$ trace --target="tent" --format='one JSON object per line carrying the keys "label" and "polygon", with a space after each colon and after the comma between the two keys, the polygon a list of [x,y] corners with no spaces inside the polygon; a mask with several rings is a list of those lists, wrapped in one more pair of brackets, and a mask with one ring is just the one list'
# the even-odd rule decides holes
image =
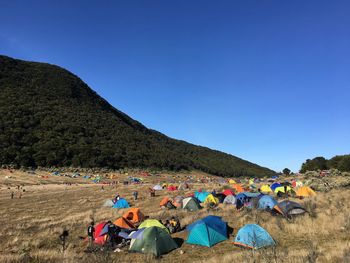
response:
{"label": "tent", "polygon": [[207,197],[210,193],[208,192],[202,191],[204,192],[199,192],[197,191],[194,196],[195,197],[201,202],[204,202],[205,201]]}
{"label": "tent", "polygon": [[134,252],[138,252],[148,254],[152,254],[158,257],[159,256],[167,253],[177,248],[178,246],[167,231],[159,227],[153,226],[138,231],[137,238],[132,239],[130,243],[129,251]]}
{"label": "tent", "polygon": [[113,224],[121,228],[126,229],[134,229],[135,227],[129,220],[123,217],[121,217],[119,218],[113,222]]}
{"label": "tent", "polygon": [[233,191],[231,189],[227,189],[222,192],[225,196],[234,195],[235,195]]}
{"label": "tent", "polygon": [[260,192],[268,194],[268,193],[272,193],[273,192],[269,185],[265,184],[266,185],[262,185],[260,188]]}
{"label": "tent", "polygon": [[222,221],[221,217],[215,216],[208,216],[195,222],[190,225],[186,228],[189,233],[186,243],[193,244],[210,247],[218,243],[228,239],[227,236],[227,226],[226,222]]}
{"label": "tent", "polygon": [[182,200],[182,205],[183,209],[185,209],[189,211],[197,211],[202,208],[199,203],[197,199],[192,197],[188,197]]}
{"label": "tent", "polygon": [[181,196],[175,196],[177,197],[173,198],[173,200],[172,204],[178,208],[181,208],[182,204],[182,200],[185,198]]}
{"label": "tent", "polygon": [[272,191],[276,191],[274,190],[278,187],[281,187],[282,185],[280,183],[274,182],[276,183],[273,183],[270,187]]}
{"label": "tent", "polygon": [[101,235],[101,233],[106,224],[106,222],[102,222],[96,225],[95,226],[94,239],[94,243],[98,245],[104,245],[106,241],[106,237],[105,235]]}
{"label": "tent", "polygon": [[296,196],[301,197],[309,197],[316,196],[315,190],[314,192],[310,187],[306,186],[303,186],[299,188],[296,192]]}
{"label": "tent", "polygon": [[177,189],[177,187],[173,185],[171,185],[167,187],[167,190],[170,191],[176,191]]}
{"label": "tent", "polygon": [[219,203],[219,199],[215,197],[213,196],[215,195],[209,194],[206,198],[204,202],[206,204],[211,204],[218,205]]}
{"label": "tent", "polygon": [[243,207],[243,206],[250,207],[250,208],[255,207],[255,204],[251,201],[253,201],[257,202],[261,195],[263,194],[259,193],[255,193],[245,192],[241,192],[243,193],[239,193],[236,197],[236,208],[239,209]]}
{"label": "tent", "polygon": [[236,184],[236,181],[232,179],[230,179],[229,182],[229,184]]}
{"label": "tent", "polygon": [[128,203],[124,198],[120,198],[113,206],[113,208],[121,209],[122,208],[128,208],[131,206]]}
{"label": "tent", "polygon": [[144,215],[139,208],[130,208],[128,211],[123,214],[123,218],[124,218],[128,220],[132,223],[134,224],[139,223],[143,221],[145,217]]}
{"label": "tent", "polygon": [[166,196],[167,197],[165,197],[161,200],[159,205],[161,206],[165,206],[169,200],[170,201],[172,200],[170,198]]}
{"label": "tent", "polygon": [[178,188],[178,190],[184,190],[189,188],[188,184],[186,183],[181,183]]}
{"label": "tent", "polygon": [[219,203],[223,203],[224,200],[226,196],[224,194],[220,193],[216,194],[213,196],[219,200]]}
{"label": "tent", "polygon": [[293,188],[295,188],[303,186],[303,183],[302,182],[298,180],[299,181],[293,181],[292,184]]}
{"label": "tent", "polygon": [[276,188],[275,187],[274,193],[278,195],[279,194],[286,193],[287,190],[287,193],[292,191],[292,188],[289,186],[281,186]]}
{"label": "tent", "polygon": [[258,202],[257,208],[259,209],[263,209],[263,210],[267,209],[271,210],[277,205],[277,201],[271,196],[269,195],[265,195],[261,197],[260,198]]}
{"label": "tent", "polygon": [[286,200],[277,204],[274,208],[276,210],[283,215],[289,218],[292,216],[297,215],[304,214],[306,211],[301,205],[295,202],[287,200]]}
{"label": "tent", "polygon": [[244,191],[243,187],[239,184],[233,184],[232,187],[235,191],[239,193],[244,192]]}
{"label": "tent", "polygon": [[226,197],[223,202],[225,204],[233,204],[233,206],[236,202],[236,199],[234,195],[230,195],[226,196]]}
{"label": "tent", "polygon": [[254,224],[248,224],[239,229],[239,230],[235,239],[234,244],[238,246],[254,249],[259,249],[264,247],[273,246],[275,245],[275,242],[267,231],[263,228],[258,225]]}
{"label": "tent", "polygon": [[113,207],[114,206],[114,202],[111,200],[106,200],[103,205],[105,207]]}
{"label": "tent", "polygon": [[155,219],[146,219],[138,228],[138,229],[147,228],[155,226],[161,228],[162,228],[168,231],[167,229],[162,223]]}
{"label": "tent", "polygon": [[158,190],[156,191],[163,190],[163,187],[162,186],[158,184],[157,186],[156,184],[153,188],[153,190]]}

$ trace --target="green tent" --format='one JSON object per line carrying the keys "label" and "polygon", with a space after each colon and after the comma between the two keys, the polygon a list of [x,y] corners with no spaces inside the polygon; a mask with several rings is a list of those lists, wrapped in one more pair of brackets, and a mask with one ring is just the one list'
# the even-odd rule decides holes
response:
{"label": "green tent", "polygon": [[172,238],[167,231],[162,228],[154,226],[146,228],[140,229],[130,236],[134,239],[132,239],[130,245],[129,251],[156,255],[154,256],[159,256],[167,253],[177,248],[178,247],[176,243]]}
{"label": "green tent", "polygon": [[197,200],[198,199],[196,199],[192,197],[188,197],[188,198],[183,199],[182,204],[183,209],[185,209],[189,211],[197,211],[202,208]]}

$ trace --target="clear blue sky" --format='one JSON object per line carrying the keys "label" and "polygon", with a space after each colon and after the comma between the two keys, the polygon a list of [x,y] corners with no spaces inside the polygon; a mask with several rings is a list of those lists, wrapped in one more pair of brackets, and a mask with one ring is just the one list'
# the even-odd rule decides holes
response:
{"label": "clear blue sky", "polygon": [[305,159],[320,156],[330,157],[350,152],[350,1],[295,0],[291,1],[246,0],[224,1],[189,0],[171,1],[162,0],[126,1],[36,1],[0,0],[0,54],[22,59],[47,62],[64,67],[76,74],[114,106],[150,128],[161,131],[169,136],[227,152],[278,171],[286,167],[296,171]]}

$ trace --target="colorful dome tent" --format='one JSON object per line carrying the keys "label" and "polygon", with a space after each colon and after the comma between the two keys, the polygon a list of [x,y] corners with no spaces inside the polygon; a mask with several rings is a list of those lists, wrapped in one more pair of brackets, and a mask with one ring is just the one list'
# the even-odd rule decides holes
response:
{"label": "colorful dome tent", "polygon": [[241,192],[243,193],[239,193],[236,197],[236,208],[239,209],[243,207],[243,206],[252,207],[250,208],[255,207],[253,203],[251,202],[254,198],[256,202],[262,194],[260,193],[255,193],[245,192]]}
{"label": "colorful dome tent", "polygon": [[201,209],[202,208],[199,203],[198,200],[198,199],[192,197],[188,197],[182,200],[182,205],[183,209],[185,209],[192,212],[193,211],[197,211]]}
{"label": "colorful dome tent", "polygon": [[155,219],[147,219],[137,228],[139,229],[153,227],[153,226],[165,229],[167,231],[168,231],[167,229],[162,223]]}
{"label": "colorful dome tent", "polygon": [[189,185],[185,182],[186,183],[181,183],[178,188],[178,190],[182,190],[189,189]]}
{"label": "colorful dome tent", "polygon": [[194,197],[198,199],[200,202],[204,202],[209,194],[211,193],[207,192],[204,191],[200,192],[197,191],[194,195]]}
{"label": "colorful dome tent", "polygon": [[267,209],[271,210],[277,205],[277,201],[271,196],[267,195],[265,195],[259,198],[259,199],[257,208],[260,209],[266,210]]}
{"label": "colorful dome tent", "polygon": [[275,190],[274,191],[276,195],[286,194],[284,193],[288,192],[286,193],[291,193],[293,190],[290,186],[282,186],[275,188]]}
{"label": "colorful dome tent", "polygon": [[230,179],[229,182],[229,184],[236,184],[236,181],[232,179]]}
{"label": "colorful dome tent", "polygon": [[129,208],[130,206],[129,204],[124,198],[120,198],[113,206],[112,208],[122,209],[123,208]]}
{"label": "colorful dome tent", "polygon": [[105,235],[101,235],[102,231],[104,228],[107,222],[102,222],[96,225],[95,224],[94,240],[94,244],[100,245],[104,245],[106,241],[106,237]]}
{"label": "colorful dome tent", "polygon": [[177,197],[173,198],[173,200],[172,204],[178,208],[181,208],[182,206],[182,202],[184,198],[185,197],[179,196],[175,196]]}
{"label": "colorful dome tent", "polygon": [[163,190],[163,187],[161,185],[158,184],[156,185],[151,189],[158,191],[161,190]]}
{"label": "colorful dome tent", "polygon": [[300,215],[305,213],[307,211],[301,205],[295,202],[287,200],[286,200],[277,204],[274,208],[276,210],[284,216],[289,218],[296,215]]}
{"label": "colorful dome tent", "polygon": [[173,185],[171,185],[167,187],[167,190],[170,191],[176,191],[177,189],[177,187]]}
{"label": "colorful dome tent", "polygon": [[206,204],[211,204],[218,205],[219,203],[219,199],[214,196],[213,194],[209,194],[206,198],[204,202]]}
{"label": "colorful dome tent", "polygon": [[270,186],[270,187],[272,191],[276,191],[274,190],[278,187],[281,187],[282,185],[280,183],[276,182],[274,183]]}
{"label": "colorful dome tent", "polygon": [[142,222],[145,218],[144,214],[143,214],[139,208],[131,208],[126,212],[124,213],[122,217],[128,220],[133,224],[136,224]]}
{"label": "colorful dome tent", "polygon": [[296,196],[299,197],[309,197],[316,196],[315,190],[314,192],[310,187],[306,186],[303,186],[299,188],[296,191]]}
{"label": "colorful dome tent", "polygon": [[233,184],[232,187],[236,192],[241,193],[245,191],[243,187],[241,186],[243,185],[237,184]]}
{"label": "colorful dome tent", "polygon": [[223,202],[225,204],[234,204],[232,205],[236,204],[236,199],[234,195],[230,195],[226,196],[226,197]]}
{"label": "colorful dome tent", "polygon": [[166,197],[163,198],[160,203],[160,207],[164,207],[170,209],[174,209],[177,207],[173,204],[173,200],[166,196]]}
{"label": "colorful dome tent", "polygon": [[303,184],[300,180],[296,181],[296,180],[292,182],[292,184],[293,188],[302,187],[303,185]]}
{"label": "colorful dome tent", "polygon": [[263,184],[260,188],[260,192],[268,194],[270,193],[274,193],[273,192],[269,185],[265,184],[264,186]]}
{"label": "colorful dome tent", "polygon": [[221,193],[217,193],[219,194],[213,194],[213,196],[219,200],[219,203],[223,203],[223,202],[226,197],[227,196]]}
{"label": "colorful dome tent", "polygon": [[224,196],[235,195],[233,191],[231,189],[227,189],[222,192],[222,194],[226,195]]}
{"label": "colorful dome tent", "polygon": [[132,239],[130,243],[129,251],[134,252],[138,252],[148,254],[152,254],[158,257],[159,256],[167,253],[179,247],[176,243],[165,229],[155,226],[149,226],[151,227],[144,228],[139,230],[132,235],[136,237]]}
{"label": "colorful dome tent", "polygon": [[228,239],[227,236],[227,226],[226,222],[222,221],[221,217],[215,216],[208,216],[195,222],[190,225],[186,228],[189,233],[186,243],[193,244],[210,247],[218,243]]}
{"label": "colorful dome tent", "polygon": [[248,224],[239,229],[239,230],[235,239],[234,243],[235,245],[247,248],[255,249],[259,249],[265,247],[271,246],[275,246],[275,242],[267,231],[263,228],[258,225],[254,224]]}
{"label": "colorful dome tent", "polygon": [[123,217],[121,217],[119,218],[113,222],[113,224],[121,228],[126,229],[135,229],[135,226],[127,219]]}

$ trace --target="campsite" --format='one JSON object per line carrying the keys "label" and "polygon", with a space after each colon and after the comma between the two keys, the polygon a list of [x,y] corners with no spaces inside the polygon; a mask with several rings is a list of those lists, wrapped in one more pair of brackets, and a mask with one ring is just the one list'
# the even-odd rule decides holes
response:
{"label": "campsite", "polygon": [[[203,202],[199,205],[204,208],[194,211],[179,208],[173,209],[161,208],[160,203],[166,196],[170,199],[179,196],[197,195],[200,200],[204,192],[214,190],[229,194],[234,192],[237,199],[240,194],[234,189],[239,185],[245,189],[249,186],[249,179],[235,178],[228,180],[198,172],[162,174],[143,176],[137,173],[132,176],[123,174],[101,174],[102,182],[96,183],[91,179],[86,182],[82,175],[78,177],[60,177],[50,172],[38,171],[33,174],[23,171],[1,170],[1,193],[0,206],[2,213],[0,220],[2,226],[0,250],[0,262],[174,262],[278,262],[280,258],[284,258],[283,262],[347,262],[349,258],[350,205],[347,201],[350,196],[350,187],[334,187],[325,191],[315,191],[316,196],[278,198],[276,194],[265,195],[258,205],[268,208],[271,199],[279,201],[288,200],[301,205],[307,212],[301,215],[288,218],[279,214],[273,215],[265,210],[244,206],[239,210],[231,203],[220,203],[212,207]],[[117,252],[103,250],[87,251],[86,229],[92,219],[97,223],[109,221],[115,222],[118,218],[122,225],[127,220],[121,220],[128,209],[138,209],[151,221],[164,220],[174,216],[178,218],[182,227],[191,226],[191,231],[185,230],[172,234],[173,248],[158,256],[151,253],[142,253],[129,251],[129,246],[123,247]],[[252,224],[262,228],[270,235],[272,243],[263,248],[249,249],[235,244],[237,238]],[[114,197],[116,193],[126,199],[131,208],[115,209],[104,205],[105,201]],[[150,197],[148,188],[164,184],[178,186],[187,180],[189,189],[176,190],[166,187],[156,191],[155,197]],[[210,234],[211,238],[202,237],[202,225],[211,230],[212,219],[223,225],[216,230],[223,234]],[[15,189],[19,181],[25,191],[19,200],[16,191],[14,199],[10,199],[10,188]],[[69,235],[64,253],[59,237],[63,230],[67,230]],[[142,183],[122,184],[126,180],[135,181],[129,178],[140,178]],[[271,177],[251,185],[271,184]],[[272,179],[277,182],[289,182],[291,177]],[[223,226],[233,229],[227,237],[223,232]],[[344,177],[331,177],[327,180],[344,181]],[[106,183],[113,177],[119,182],[115,185]],[[135,190],[139,192],[138,200],[134,201],[132,194]],[[301,175],[296,182],[309,181]],[[244,194],[257,193],[257,190],[250,190]]]}

